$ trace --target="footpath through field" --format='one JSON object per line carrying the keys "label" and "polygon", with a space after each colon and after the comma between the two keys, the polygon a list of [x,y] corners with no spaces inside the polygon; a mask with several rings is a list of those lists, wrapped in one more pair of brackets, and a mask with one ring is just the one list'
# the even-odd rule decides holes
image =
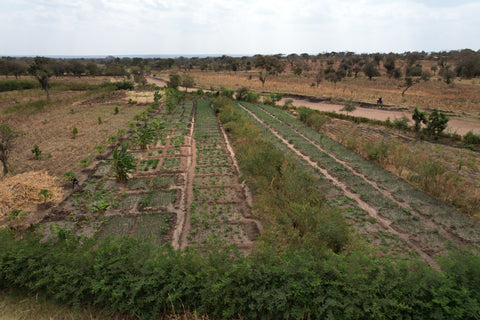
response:
{"label": "footpath through field", "polygon": [[363,209],[387,232],[396,236],[409,247],[417,252],[422,259],[431,265],[435,265],[433,258],[438,254],[446,250],[446,246],[451,244],[455,246],[478,245],[480,238],[477,224],[473,220],[449,206],[432,198],[390,173],[366,160],[320,133],[313,130],[288,114],[278,109],[266,106],[260,106],[243,102],[241,107],[263,125],[267,127],[274,135],[311,165],[319,169],[323,175],[335,185],[340,187],[347,196],[354,201]]}

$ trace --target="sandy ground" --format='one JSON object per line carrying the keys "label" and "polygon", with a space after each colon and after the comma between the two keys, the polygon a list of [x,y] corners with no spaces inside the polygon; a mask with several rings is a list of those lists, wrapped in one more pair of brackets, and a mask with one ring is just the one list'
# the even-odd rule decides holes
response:
{"label": "sandy ground", "polygon": [[[408,111],[400,111],[388,110],[388,106],[383,109],[385,110],[381,110],[370,108],[359,107],[354,111],[349,113],[350,115],[380,120],[386,120],[388,117],[391,120],[399,119],[405,116],[409,119],[411,119],[412,112]],[[466,119],[452,118],[448,123],[447,132],[454,132],[463,135],[470,131],[476,133],[480,133],[480,121],[471,121]],[[338,113],[344,113],[344,111],[340,111],[344,105],[326,103],[324,102],[311,102],[307,100],[298,99],[294,99],[293,105],[298,106],[303,106],[317,110],[324,111],[334,111]],[[284,100],[283,100],[278,103],[283,104]]]}

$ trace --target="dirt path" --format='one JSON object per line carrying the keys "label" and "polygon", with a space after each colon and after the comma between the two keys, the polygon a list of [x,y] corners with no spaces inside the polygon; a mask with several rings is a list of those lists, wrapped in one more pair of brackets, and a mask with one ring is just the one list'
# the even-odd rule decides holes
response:
{"label": "dirt path", "polygon": [[[388,110],[389,106],[382,109],[359,107],[357,109],[349,114],[354,116],[380,120],[387,120],[388,117],[391,120],[400,119],[404,116],[410,119],[413,111],[409,110],[402,111]],[[448,123],[447,132],[454,132],[463,135],[470,131],[476,133],[480,133],[480,120],[472,120],[455,118],[451,118]],[[344,111],[340,111],[344,105],[326,103],[324,102],[313,102],[301,99],[293,99],[293,104],[296,106],[304,106],[313,109],[323,111],[334,111],[338,113],[344,113]],[[286,99],[282,99],[278,104],[283,104]],[[410,124],[413,124],[412,120]]]}
{"label": "dirt path", "polygon": [[377,208],[362,200],[360,195],[349,190],[348,186],[333,176],[324,168],[320,166],[315,162],[295,148],[293,144],[292,144],[269,125],[262,120],[255,114],[243,106],[239,105],[257,121],[267,128],[279,139],[300,157],[313,167],[319,170],[325,178],[332,182],[336,186],[340,187],[347,197],[351,199],[357,203],[359,207],[366,211],[373,218],[375,218],[385,231],[397,236],[399,238],[409,247],[417,252],[423,261],[429,264],[430,266],[438,268],[438,265],[433,258],[410,240],[410,234],[400,232],[391,227],[391,222],[379,216]]}

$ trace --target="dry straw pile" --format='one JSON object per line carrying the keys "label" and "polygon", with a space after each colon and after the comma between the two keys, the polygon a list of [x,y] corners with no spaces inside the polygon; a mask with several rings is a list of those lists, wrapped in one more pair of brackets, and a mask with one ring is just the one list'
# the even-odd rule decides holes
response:
{"label": "dry straw pile", "polygon": [[0,183],[0,217],[7,215],[13,210],[18,209],[18,210],[27,211],[31,210],[36,204],[40,203],[38,194],[43,189],[49,190],[53,194],[49,201],[61,201],[63,194],[63,189],[59,186],[58,179],[55,177],[49,176],[47,172],[42,171],[24,173],[13,176],[6,176]]}

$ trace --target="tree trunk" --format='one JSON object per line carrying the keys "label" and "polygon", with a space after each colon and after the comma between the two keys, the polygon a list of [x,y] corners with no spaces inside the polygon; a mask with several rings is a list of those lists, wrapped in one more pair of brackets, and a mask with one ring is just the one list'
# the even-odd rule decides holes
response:
{"label": "tree trunk", "polygon": [[0,159],[1,163],[2,161],[3,167],[3,174],[4,176],[7,175],[8,171],[8,166],[6,160],[7,159],[2,159],[4,158]]}

